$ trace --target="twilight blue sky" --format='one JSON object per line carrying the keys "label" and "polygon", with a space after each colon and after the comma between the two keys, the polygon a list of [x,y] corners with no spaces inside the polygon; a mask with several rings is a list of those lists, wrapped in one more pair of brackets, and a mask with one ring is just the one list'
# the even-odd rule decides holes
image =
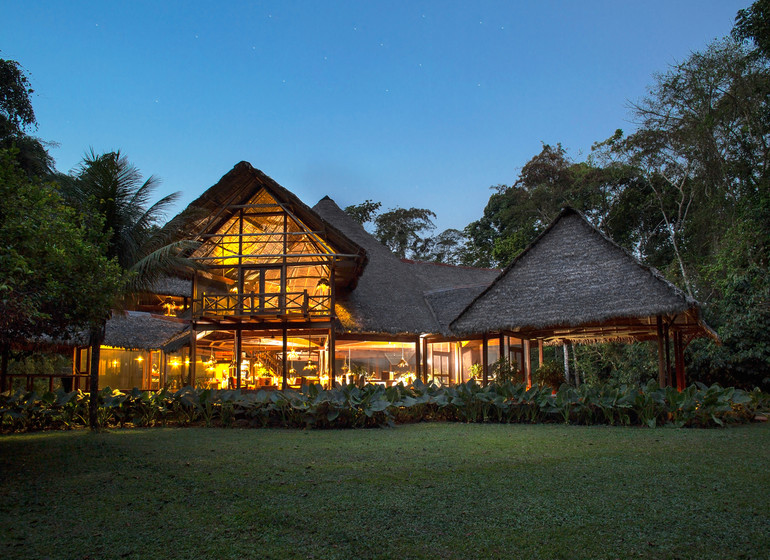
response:
{"label": "twilight blue sky", "polygon": [[163,179],[158,194],[182,190],[180,206],[191,201],[241,160],[247,160],[311,205],[328,193],[341,207],[368,199],[383,201],[384,207],[428,207],[438,213],[437,228],[462,227],[481,216],[492,185],[513,183],[522,165],[541,150],[541,143],[562,143],[576,160],[588,152],[592,143],[607,138],[617,127],[632,131],[627,104],[643,96],[652,76],[730,31],[736,12],[751,0],[689,0],[393,1],[212,2],[0,0],[0,57],[19,61],[31,75],[39,137],[59,144],[52,151],[60,171],[70,171],[91,146],[99,153],[120,148],[145,175],[153,174]]}

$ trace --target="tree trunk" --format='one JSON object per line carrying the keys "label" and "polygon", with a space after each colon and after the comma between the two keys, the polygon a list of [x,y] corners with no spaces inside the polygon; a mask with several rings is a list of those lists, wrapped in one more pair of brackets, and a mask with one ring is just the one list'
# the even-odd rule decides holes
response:
{"label": "tree trunk", "polygon": [[89,370],[90,374],[89,425],[92,430],[99,430],[97,413],[98,407],[98,394],[99,390],[98,381],[100,352],[100,348],[104,340],[105,334],[106,322],[98,326],[91,329],[89,337],[89,344],[91,347],[91,357]]}
{"label": "tree trunk", "polygon": [[10,351],[10,343],[5,343],[2,347],[2,355],[0,359],[0,393],[2,393],[9,389],[7,380],[8,370],[8,366]]}

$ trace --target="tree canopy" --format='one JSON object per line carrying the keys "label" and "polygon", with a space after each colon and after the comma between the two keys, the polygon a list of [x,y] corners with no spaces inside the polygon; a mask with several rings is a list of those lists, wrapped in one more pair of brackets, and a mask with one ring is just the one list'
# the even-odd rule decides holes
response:
{"label": "tree canopy", "polygon": [[101,321],[108,315],[112,302],[111,295],[121,284],[123,279],[118,264],[104,254],[99,232],[81,223],[75,211],[64,203],[56,186],[27,176],[16,160],[15,153],[0,148],[0,238],[3,242],[0,248],[0,340],[5,346],[46,338],[50,340],[72,337],[76,331]]}

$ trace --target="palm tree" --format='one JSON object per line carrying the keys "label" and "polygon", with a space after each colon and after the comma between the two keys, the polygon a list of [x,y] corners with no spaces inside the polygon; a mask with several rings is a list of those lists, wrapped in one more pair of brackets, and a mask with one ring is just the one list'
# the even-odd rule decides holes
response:
{"label": "palm tree", "polygon": [[[184,212],[163,226],[164,213],[178,199],[179,193],[172,193],[151,204],[152,195],[159,182],[153,175],[143,181],[140,171],[119,151],[98,155],[91,149],[73,174],[62,182],[62,192],[69,201],[81,209],[86,220],[100,220],[106,256],[116,261],[124,272],[124,283],[114,295],[113,307],[120,307],[132,294],[149,288],[163,275],[191,267],[191,263],[184,255],[196,245],[186,238],[193,221],[191,212]],[[106,324],[109,317],[105,316],[89,330],[89,343],[91,347],[89,420],[92,429],[97,428],[98,372],[100,348],[104,340]]]}

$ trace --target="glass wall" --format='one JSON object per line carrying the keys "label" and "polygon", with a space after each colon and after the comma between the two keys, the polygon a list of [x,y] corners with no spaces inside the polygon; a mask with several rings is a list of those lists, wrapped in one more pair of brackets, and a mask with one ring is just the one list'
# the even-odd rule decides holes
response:
{"label": "glass wall", "polygon": [[142,389],[148,389],[145,379],[145,368],[149,353],[142,351],[125,350],[106,347],[101,347],[100,354],[99,373],[100,377],[99,382],[99,387],[109,387],[114,389],[129,390],[135,387]]}
{"label": "glass wall", "polygon": [[165,355],[165,370],[164,386],[170,390],[175,391],[189,384],[189,373],[190,365],[188,348],[184,348],[177,352],[171,353]]}
{"label": "glass wall", "polygon": [[361,384],[366,383],[372,383],[390,386],[400,383],[407,385],[412,383],[416,378],[417,364],[416,357],[417,353],[416,344],[411,342],[357,341],[346,341],[336,340],[335,362],[337,377],[336,382]]}
{"label": "glass wall", "polygon": [[[241,389],[263,389],[280,388],[283,383],[283,369],[284,357],[282,331],[244,332],[241,339],[240,384]],[[328,336],[326,331],[290,331],[287,337],[286,366],[287,385],[297,388],[304,384],[313,383],[328,384]],[[196,342],[195,386],[221,389],[236,388],[238,384],[237,362],[234,355],[235,337],[234,332],[221,331],[205,334]]]}

